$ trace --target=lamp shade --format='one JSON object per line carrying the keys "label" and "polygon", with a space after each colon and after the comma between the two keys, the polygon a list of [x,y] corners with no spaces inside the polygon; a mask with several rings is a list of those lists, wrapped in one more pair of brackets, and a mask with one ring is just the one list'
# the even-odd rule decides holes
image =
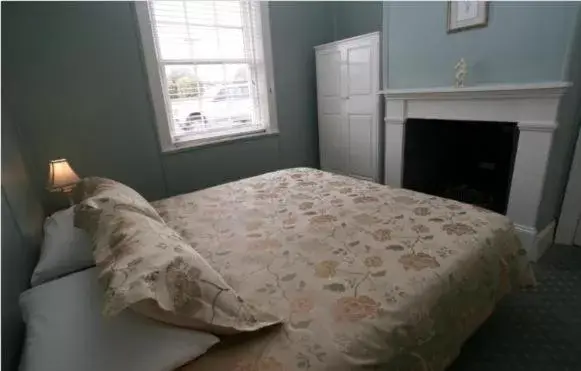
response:
{"label": "lamp shade", "polygon": [[48,181],[47,188],[52,191],[59,191],[66,190],[71,187],[80,180],[76,173],[73,170],[66,159],[57,159],[59,160],[54,160],[49,163],[49,176]]}

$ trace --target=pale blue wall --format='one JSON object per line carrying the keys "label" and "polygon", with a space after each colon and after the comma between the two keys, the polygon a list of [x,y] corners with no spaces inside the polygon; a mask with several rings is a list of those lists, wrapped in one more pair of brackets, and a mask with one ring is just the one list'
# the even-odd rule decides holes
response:
{"label": "pale blue wall", "polygon": [[337,40],[382,30],[382,1],[341,1],[339,2],[333,2],[334,24],[334,38]]}
{"label": "pale blue wall", "polygon": [[314,55],[313,46],[333,40],[332,14],[326,2],[274,2],[270,4],[270,16],[279,127],[280,135],[199,148],[172,154],[160,153],[132,3],[128,2],[65,2],[59,3],[9,3],[2,6],[3,83],[10,94],[3,94],[3,104],[19,114],[16,123],[22,133],[26,159],[38,191],[47,197],[43,189],[49,160],[66,157],[81,176],[98,175],[114,178],[133,187],[150,199],[156,199],[288,166],[318,166],[318,160]]}
{"label": "pale blue wall", "polygon": [[[468,84],[549,81],[566,79],[567,49],[571,44],[578,3],[491,3],[489,26],[450,35],[446,33],[446,3],[367,3],[271,2],[271,25],[280,135],[206,147],[172,154],[162,154],[159,149],[132,6],[128,2],[97,3],[3,4],[3,87],[11,93],[3,95],[3,104],[18,114],[17,126],[22,135],[26,161],[38,192],[46,196],[43,189],[48,160],[66,156],[81,175],[99,175],[115,178],[137,189],[151,200],[201,188],[283,167],[318,165],[317,120],[313,46],[334,40],[383,28],[384,59],[390,58],[383,71],[392,89],[451,85],[453,76],[453,63],[464,56],[469,64]],[[541,222],[554,213],[562,181],[546,186]],[[570,135],[556,133],[556,148],[564,148],[563,153],[551,154],[552,163],[567,157]],[[565,123],[571,114],[561,114]],[[554,175],[561,180],[564,170]]]}
{"label": "pale blue wall", "polygon": [[171,154],[162,155],[166,182],[168,186],[168,195],[180,194],[255,175],[274,170],[280,168],[279,145],[279,137],[273,136],[264,138],[252,138],[240,143],[240,141],[225,143],[210,147]]}
{"label": "pale blue wall", "polygon": [[273,61],[277,99],[278,120],[281,131],[279,147],[282,167],[299,166],[303,164],[314,167],[319,165],[316,89],[316,79],[314,46],[333,41],[332,26],[332,14],[329,10],[330,4],[325,2],[270,2]]}
{"label": "pale blue wall", "polygon": [[387,55],[388,84],[390,88],[410,88],[452,86],[454,79],[454,65],[463,56],[468,64],[467,85],[486,83],[519,83],[561,80],[564,76],[566,50],[569,44],[579,3],[548,2],[544,3],[534,2],[490,2],[489,22],[487,27],[450,34],[446,33],[447,2],[385,2],[384,7],[384,35],[387,46]]}
{"label": "pale blue wall", "polygon": [[580,121],[581,81],[581,27],[580,23],[581,3],[568,2],[490,2],[489,22],[487,27],[450,34],[446,33],[447,2],[391,2],[383,4],[384,72],[384,86],[391,88],[415,88],[451,86],[454,80],[454,65],[463,56],[468,64],[467,86],[489,83],[524,83],[562,81],[572,81],[574,85],[563,98],[558,115],[559,126],[554,135],[536,227],[542,229],[558,216],[572,152]]}
{"label": "pale blue wall", "polygon": [[559,217],[562,202],[569,173],[577,137],[581,124],[581,6],[579,6],[575,31],[570,43],[564,80],[574,83],[561,100],[557,119],[559,124],[554,134],[553,145],[549,159],[546,181],[536,226],[540,229],[545,227],[552,221]]}

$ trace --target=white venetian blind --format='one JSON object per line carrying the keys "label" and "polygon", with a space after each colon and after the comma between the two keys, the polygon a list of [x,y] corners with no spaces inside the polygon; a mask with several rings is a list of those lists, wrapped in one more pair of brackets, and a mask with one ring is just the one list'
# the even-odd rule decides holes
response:
{"label": "white venetian blind", "polygon": [[170,133],[174,142],[202,138],[233,135],[250,132],[264,130],[268,127],[268,91],[265,68],[259,2],[253,0],[235,1],[149,1],[149,10],[168,115],[170,119]]}

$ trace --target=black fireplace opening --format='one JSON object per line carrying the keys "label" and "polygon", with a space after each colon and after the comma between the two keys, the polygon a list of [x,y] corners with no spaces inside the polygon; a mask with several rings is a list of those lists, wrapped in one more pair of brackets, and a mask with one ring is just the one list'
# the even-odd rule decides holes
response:
{"label": "black fireplace opening", "polygon": [[499,213],[506,214],[519,133],[516,123],[470,121],[456,121],[421,119],[409,119],[405,125],[403,180],[404,188],[473,204]]}

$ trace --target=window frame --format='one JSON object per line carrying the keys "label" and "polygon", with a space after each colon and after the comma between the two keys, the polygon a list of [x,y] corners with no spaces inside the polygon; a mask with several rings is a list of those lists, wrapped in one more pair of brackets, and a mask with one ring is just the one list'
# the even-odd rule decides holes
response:
{"label": "window frame", "polygon": [[158,137],[162,152],[170,152],[179,151],[187,148],[266,135],[278,134],[277,111],[273,69],[269,11],[268,2],[259,2],[260,21],[262,34],[264,63],[264,71],[266,83],[268,112],[267,123],[265,129],[235,132],[222,132],[210,134],[206,137],[173,142],[170,128],[171,122],[171,103],[168,95],[163,92],[168,90],[163,77],[162,67],[158,60],[157,52],[147,0],[134,3],[141,44],[141,50],[143,54],[150,94],[155,116],[155,121],[158,133]]}

